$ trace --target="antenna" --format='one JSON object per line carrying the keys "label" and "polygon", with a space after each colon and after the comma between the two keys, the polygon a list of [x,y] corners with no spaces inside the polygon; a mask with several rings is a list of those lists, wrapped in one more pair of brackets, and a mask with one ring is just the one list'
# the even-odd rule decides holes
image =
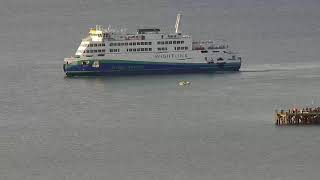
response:
{"label": "antenna", "polygon": [[177,15],[175,27],[175,33],[180,33],[180,29],[179,28],[181,21],[181,14],[180,11]]}

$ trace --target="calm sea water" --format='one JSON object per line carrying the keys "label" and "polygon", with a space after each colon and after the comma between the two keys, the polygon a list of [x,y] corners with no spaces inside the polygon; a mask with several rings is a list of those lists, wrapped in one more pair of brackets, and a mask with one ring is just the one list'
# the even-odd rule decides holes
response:
{"label": "calm sea water", "polygon": [[[196,0],[67,0],[2,0],[0,5],[0,180],[89,180],[111,179],[116,180],[208,180],[214,179],[225,180],[233,179],[246,180],[268,179],[283,180],[319,179],[320,155],[320,130],[318,126],[276,128],[273,123],[273,113],[275,108],[302,105],[320,104],[319,92],[320,86],[320,51],[320,3],[316,0],[274,0],[270,1],[254,0]],[[227,40],[231,46],[243,56],[244,63],[240,73],[145,76],[94,78],[65,78],[62,69],[63,58],[72,55],[89,28],[96,24],[111,25],[120,28],[128,27],[128,31],[133,31],[141,24],[147,26],[159,24],[167,29],[172,29],[175,22],[175,16],[178,10],[183,10],[183,30],[193,34],[195,39],[217,38]],[[176,84],[182,80],[188,80],[192,84],[187,87],[181,87]]]}

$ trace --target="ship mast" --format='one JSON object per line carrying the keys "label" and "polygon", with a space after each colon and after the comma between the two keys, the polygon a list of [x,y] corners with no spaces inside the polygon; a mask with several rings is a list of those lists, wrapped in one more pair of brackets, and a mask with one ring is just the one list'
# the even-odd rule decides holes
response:
{"label": "ship mast", "polygon": [[178,13],[177,15],[175,27],[175,33],[178,33],[176,34],[180,33],[180,29],[178,28],[180,28],[181,20],[181,13]]}

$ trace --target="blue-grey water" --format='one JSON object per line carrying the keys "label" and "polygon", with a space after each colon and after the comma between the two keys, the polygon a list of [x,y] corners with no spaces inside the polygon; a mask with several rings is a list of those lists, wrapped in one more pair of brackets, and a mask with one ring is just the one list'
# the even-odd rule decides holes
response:
{"label": "blue-grey water", "polygon": [[[303,179],[314,180],[319,179],[320,155],[320,128],[316,126],[292,127],[275,127],[273,123],[273,113],[276,108],[285,107],[319,105],[320,73],[320,1],[314,0],[172,0],[1,0],[0,5],[0,180],[98,180],[102,179],[119,180],[228,180],[232,179],[247,180],[299,180]],[[65,78],[62,69],[63,58],[72,55],[89,28],[97,24],[109,25],[134,31],[140,24],[146,26],[159,25],[168,29],[173,28],[176,12],[183,10],[183,30],[192,34],[195,39],[225,39],[237,51],[242,55],[244,62],[240,73],[145,76],[96,78]],[[191,86],[183,87],[176,85],[182,80],[191,81]]]}

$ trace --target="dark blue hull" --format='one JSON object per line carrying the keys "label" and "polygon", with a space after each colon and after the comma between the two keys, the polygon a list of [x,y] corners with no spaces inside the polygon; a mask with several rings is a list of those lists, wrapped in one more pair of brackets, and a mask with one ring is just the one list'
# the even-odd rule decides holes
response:
{"label": "dark blue hull", "polygon": [[193,64],[189,63],[187,64],[177,63],[173,64],[167,63],[151,63],[131,61],[116,61],[118,62],[105,60],[103,61],[99,61],[99,66],[94,66],[93,61],[85,61],[88,63],[83,64],[81,61],[75,64],[64,64],[64,69],[65,73],[69,76],[90,76],[113,75],[136,74],[160,74],[166,73],[164,74],[171,73],[202,73],[228,71],[239,71],[241,63],[233,63],[211,64],[201,63]]}

